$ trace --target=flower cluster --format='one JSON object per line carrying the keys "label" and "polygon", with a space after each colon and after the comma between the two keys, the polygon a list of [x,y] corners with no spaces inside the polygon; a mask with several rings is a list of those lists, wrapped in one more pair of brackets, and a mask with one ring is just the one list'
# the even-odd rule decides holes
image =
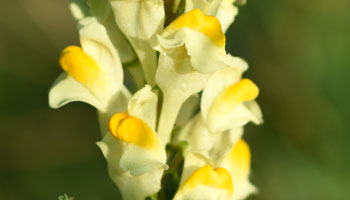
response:
{"label": "flower cluster", "polygon": [[[186,200],[243,199],[257,190],[249,181],[250,167],[250,148],[242,138],[244,124],[251,122],[258,124],[262,122],[261,110],[255,100],[259,92],[257,87],[250,79],[242,78],[242,74],[248,67],[244,60],[226,53],[225,46],[225,33],[239,10],[233,5],[235,0],[70,0],[69,4],[73,15],[77,21],[81,46],[70,46],[64,49],[59,58],[59,63],[64,72],[56,80],[49,93],[49,103],[52,108],[58,108],[72,101],[80,101],[88,103],[97,109],[103,139],[97,143],[107,161],[109,174],[125,200],[142,200],[148,197],[164,199],[169,197],[162,195],[160,191],[169,188],[178,189],[170,197],[176,200]],[[177,184],[171,185],[167,184],[165,173],[179,171]],[[180,153],[180,162],[174,162],[174,155]],[[124,82],[125,74],[133,79]]]}

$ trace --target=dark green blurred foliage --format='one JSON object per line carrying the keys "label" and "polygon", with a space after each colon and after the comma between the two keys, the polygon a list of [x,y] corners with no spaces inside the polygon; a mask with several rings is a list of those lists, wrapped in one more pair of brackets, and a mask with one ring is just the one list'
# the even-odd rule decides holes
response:
{"label": "dark green blurred foliage", "polygon": [[[350,107],[348,103],[350,98],[350,81],[347,77],[350,73],[350,2],[346,0],[312,0],[308,1],[272,0],[268,1],[248,0],[227,35],[227,49],[231,54],[242,57],[248,61],[250,68],[245,75],[257,83],[261,91],[258,101],[262,107],[265,123],[258,127],[251,125],[247,127],[245,137],[251,146],[252,154],[252,180],[260,188],[260,194],[249,199],[284,200],[331,200],[350,199],[350,147],[348,143],[350,139]],[[47,96],[51,84],[61,71],[57,63],[57,58],[61,50],[68,45],[78,44],[78,35],[75,23],[68,10],[67,2],[59,0],[13,0],[1,2],[0,10],[0,200],[36,200],[57,199],[59,195],[66,193],[78,199],[90,200],[103,199],[118,199],[119,195],[108,175],[105,162],[95,143],[100,137],[95,110],[90,106],[80,103],[73,103],[55,111],[48,107]]]}

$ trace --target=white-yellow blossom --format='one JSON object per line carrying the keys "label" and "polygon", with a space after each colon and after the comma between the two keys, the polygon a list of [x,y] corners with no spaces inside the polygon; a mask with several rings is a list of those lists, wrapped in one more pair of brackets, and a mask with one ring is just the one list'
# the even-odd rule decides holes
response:
{"label": "white-yellow blossom", "polygon": [[[248,122],[251,121],[257,124],[262,123],[262,116],[261,111],[255,99],[258,95],[259,91],[258,87],[249,79],[241,79],[241,73],[237,72],[237,69],[231,67],[220,70],[216,72],[209,78],[208,82],[203,91],[201,106],[201,110],[202,116],[208,127],[212,132],[224,131],[236,127],[244,125]],[[237,60],[237,62],[244,62],[241,60]]]}
{"label": "white-yellow blossom", "polygon": [[218,168],[214,169],[209,165],[204,165],[194,171],[180,187],[175,196],[173,200],[187,200],[191,199],[196,200],[225,200],[232,199],[233,194],[234,190],[230,173],[224,168]]}
{"label": "white-yellow blossom", "polygon": [[165,149],[159,138],[154,130],[155,124],[157,97],[151,90],[150,85],[135,93],[129,102],[127,112],[118,113],[112,116],[108,125],[110,134],[106,134],[101,142],[97,143],[104,155],[107,161],[110,175],[112,179],[118,187],[124,199],[137,200],[142,200],[146,197],[160,191],[160,185],[163,172],[167,167]]}
{"label": "white-yellow blossom", "polygon": [[123,85],[123,76],[122,65],[118,53],[114,47],[103,25],[98,22],[96,18],[92,17],[88,17],[83,19],[79,22],[80,26],[79,32],[80,36],[81,47],[75,46],[70,46],[63,50],[60,56],[59,61],[61,67],[64,71],[55,82],[49,93],[49,103],[51,107],[56,108],[60,107],[72,101],[82,101],[91,104],[99,110],[103,112],[107,111],[113,99],[121,95],[128,95]]}
{"label": "white-yellow blossom", "polygon": [[[240,200],[246,198],[257,191],[256,187],[249,182],[250,168],[251,156],[249,147],[244,140],[239,139],[237,142],[232,145],[228,152],[223,155],[215,160],[207,158],[198,153],[191,152],[185,153],[185,162],[182,177],[181,183],[185,184],[188,179],[199,169],[203,166],[208,165],[218,168],[218,167],[227,170],[232,180],[231,184],[233,185],[234,190],[232,196],[226,198],[224,199],[231,200]],[[204,188],[200,190],[199,189],[198,193],[206,193]],[[210,192],[217,195],[217,191],[215,192]],[[220,199],[218,198],[206,198],[209,199]],[[197,199],[195,198],[188,198],[191,199]]]}

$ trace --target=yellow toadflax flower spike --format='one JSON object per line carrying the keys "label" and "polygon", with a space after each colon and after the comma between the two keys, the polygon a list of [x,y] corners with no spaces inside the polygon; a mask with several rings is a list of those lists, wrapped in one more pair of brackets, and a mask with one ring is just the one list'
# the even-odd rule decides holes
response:
{"label": "yellow toadflax flower spike", "polygon": [[131,98],[127,106],[127,113],[118,113],[113,115],[109,120],[108,127],[110,134],[106,134],[102,140],[97,143],[106,158],[110,175],[113,181],[119,189],[124,200],[143,200],[148,196],[155,194],[161,189],[161,181],[164,170],[168,168],[166,164],[166,154],[165,149],[158,136],[154,130],[155,124],[157,100],[157,95],[151,91],[151,87],[147,85],[144,88],[136,92]]}

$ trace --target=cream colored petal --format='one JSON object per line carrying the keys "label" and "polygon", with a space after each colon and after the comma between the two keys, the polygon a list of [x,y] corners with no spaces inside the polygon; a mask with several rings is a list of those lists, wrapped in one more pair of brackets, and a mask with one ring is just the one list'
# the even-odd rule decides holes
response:
{"label": "cream colored petal", "polygon": [[227,54],[225,60],[225,64],[226,62],[227,66],[241,71],[244,72],[248,69],[248,65],[246,61],[243,59],[242,58],[233,56],[229,54]]}
{"label": "cream colored petal", "polygon": [[212,164],[213,163],[201,154],[199,153],[190,152],[186,152],[184,155],[184,165],[181,177],[180,185],[184,185],[183,184],[193,173],[194,172],[201,167],[208,164]]}
{"label": "cream colored petal", "polygon": [[156,94],[155,94],[151,91],[151,87],[147,84],[145,87],[135,93],[129,101],[128,110],[129,115],[134,116],[142,120],[148,124],[151,128],[151,129],[155,130],[156,121],[157,109],[157,102],[158,98]]}
{"label": "cream colored petal", "polygon": [[219,8],[222,3],[223,0],[186,0],[185,13],[194,9],[199,9],[206,13],[207,14],[212,16],[216,16],[217,13]]}
{"label": "cream colored petal", "polygon": [[230,175],[228,171],[224,168],[220,168],[212,169],[208,164],[199,168],[191,174],[191,175],[180,187],[175,195],[174,200],[190,200],[194,199],[199,200],[223,200],[232,199],[233,191],[232,180]]}
{"label": "cream colored petal", "polygon": [[231,147],[242,137],[243,133],[243,127],[235,127],[228,131],[223,132],[214,134],[215,135],[214,140],[213,138],[214,143],[213,147],[210,149],[209,154],[211,160],[216,163],[225,155],[229,152]]}
{"label": "cream colored petal", "polygon": [[108,123],[110,119],[115,113],[126,112],[127,112],[128,108],[128,104],[131,97],[131,95],[127,88],[124,85],[121,90],[111,99],[105,111],[98,111],[98,118],[101,131],[102,137],[108,134]]}
{"label": "cream colored petal", "polygon": [[156,76],[156,81],[158,85],[162,91],[164,96],[163,102],[158,128],[158,133],[163,143],[163,144],[167,144],[170,138],[170,135],[178,113],[183,103],[187,99],[192,95],[197,93],[202,90],[207,80],[208,75],[197,73],[192,67],[188,57],[184,48],[182,49],[174,50],[174,52],[178,58],[175,60],[168,56],[160,55],[159,60],[159,64]]}
{"label": "cream colored petal", "polygon": [[[231,63],[229,67],[216,72],[210,76],[202,95],[201,108],[202,116],[208,127],[211,132],[221,132],[236,127],[241,126],[251,121],[257,124],[262,123],[262,115],[259,106],[253,101],[258,94],[258,89],[255,84],[248,79],[244,79],[240,80],[242,72],[247,68],[247,64],[241,59],[229,56],[228,54],[227,62]],[[230,98],[236,98],[235,101]]]}
{"label": "cream colored petal", "polygon": [[153,35],[162,31],[165,16],[163,2],[162,0],[137,0],[139,1],[129,0],[122,1],[120,0],[110,0],[111,5],[114,12],[115,18],[116,21],[121,30],[126,36],[130,42],[134,49],[139,59],[143,69],[147,83],[154,87],[155,83],[155,73],[157,66],[156,53],[150,46],[148,41]]}
{"label": "cream colored petal", "polygon": [[[230,67],[218,71],[213,74],[209,77],[208,81],[203,91],[201,102],[201,111],[204,121],[207,121],[208,116],[209,112],[210,109],[215,100],[224,89],[237,82],[241,79],[242,71],[235,67]],[[243,64],[243,62],[241,63],[237,62],[237,66]]]}
{"label": "cream colored petal", "polygon": [[223,32],[226,32],[230,26],[233,22],[235,18],[238,13],[238,8],[235,6],[233,4],[231,0],[223,0],[220,6],[216,15],[220,22],[221,23]]}
{"label": "cream colored petal", "polygon": [[101,150],[107,161],[109,174],[114,183],[116,184],[120,191],[122,195],[123,199],[134,200],[144,200],[148,196],[154,194],[160,190],[160,181],[162,177],[163,173],[163,169],[157,168],[152,169],[146,173],[136,176],[131,175],[129,171],[125,171],[120,168],[120,160],[122,156],[123,149],[123,145],[120,141],[115,139],[112,135],[109,134],[104,137],[102,141],[97,143]]}
{"label": "cream colored petal", "polygon": [[215,113],[215,111],[210,114],[207,123],[211,130],[222,131],[229,130],[229,129],[245,125],[246,124],[250,121],[251,121],[256,124],[260,124],[263,122],[262,118],[262,114],[259,105],[254,101],[247,101],[249,102],[244,102],[238,105],[233,109],[231,111],[224,113]]}
{"label": "cream colored petal", "polygon": [[232,148],[228,154],[223,158],[219,165],[220,166],[226,168],[230,172],[235,190],[234,195],[234,200],[238,200],[247,198],[250,194],[254,193],[258,190],[250,183],[249,178],[250,171],[251,155],[250,150],[248,144],[243,140],[239,140],[236,144],[232,146]]}
{"label": "cream colored petal", "polygon": [[85,53],[86,53],[93,58],[101,69],[107,75],[110,82],[109,86],[109,94],[113,94],[118,91],[122,87],[123,81],[123,74],[122,65],[118,53],[114,47],[110,39],[104,26],[99,23],[96,18],[90,17],[92,18],[85,18],[79,22],[80,29],[79,30],[80,38],[82,47]]}
{"label": "cream colored petal", "polygon": [[237,183],[236,189],[234,195],[233,200],[238,200],[247,199],[247,197],[253,194],[255,194],[259,191],[257,187],[255,186],[247,179],[248,180],[243,181],[239,183]]}
{"label": "cream colored petal", "polygon": [[119,166],[120,159],[122,155],[122,142],[118,140],[117,140],[110,134],[108,134],[104,136],[102,140],[96,143],[98,147],[99,147],[103,154],[106,159],[110,172],[114,173],[110,173],[111,177],[116,176],[122,173],[122,171]]}
{"label": "cream colored petal", "polygon": [[[149,125],[145,123],[142,119],[136,117],[125,113],[117,113],[111,117],[108,125],[110,133],[116,138],[114,139],[121,141],[123,145],[122,150],[122,156],[120,162],[120,167],[125,171],[130,171],[131,175],[137,176],[148,172],[156,168],[161,168],[163,169],[167,167],[165,163],[166,159],[165,148],[161,143],[157,134],[151,129]],[[137,101],[133,104],[141,103]]]}
{"label": "cream colored petal", "polygon": [[136,59],[135,53],[133,51],[125,36],[120,30],[116,23],[108,0],[69,0],[70,2],[69,6],[72,13],[75,19],[79,21],[85,18],[92,17],[97,18],[98,22],[102,24],[105,28],[107,32],[110,39],[115,47],[118,51],[120,58],[123,63],[127,63],[132,61]]}
{"label": "cream colored petal", "polygon": [[185,192],[178,192],[174,198],[174,200],[225,200],[232,199],[231,194],[225,190],[213,188],[211,187],[201,185],[189,191]]}
{"label": "cream colored petal", "polygon": [[117,49],[120,56],[121,60],[123,63],[127,63],[132,61],[136,59],[136,56],[127,40],[125,36],[119,28],[115,21],[115,18],[111,8],[109,0],[88,0],[88,4],[90,8],[91,14],[94,16],[96,16],[100,23],[104,25],[109,36],[116,49]]}
{"label": "cream colored petal", "polygon": [[110,0],[111,5],[114,12],[117,23],[122,31],[129,37],[137,38],[143,40],[147,40],[154,34],[160,32],[163,28],[164,19],[165,17],[163,1],[161,0]]}
{"label": "cream colored petal", "polygon": [[81,40],[82,48],[75,46],[70,46],[64,49],[61,54],[59,60],[62,69],[68,73],[73,78],[82,84],[100,101],[101,105],[99,108],[103,112],[108,107],[109,103],[115,96],[122,87],[123,77],[123,73],[118,54],[114,48],[103,25],[101,25],[94,17],[88,17],[79,21],[79,31]]}
{"label": "cream colored petal", "polygon": [[180,16],[175,20],[159,35],[151,40],[151,43],[154,49],[166,55],[170,54],[174,49],[185,46],[187,53],[190,57],[191,64],[195,70],[201,73],[210,73],[222,68],[226,67],[225,61],[226,57],[225,44],[226,39],[224,33],[222,32],[220,23],[216,17],[208,16],[198,9],[195,9]]}
{"label": "cream colored petal", "polygon": [[134,176],[138,176],[149,172],[155,169],[162,170],[167,169],[167,165],[165,164],[166,160],[165,150],[157,152],[153,151],[148,151],[143,148],[138,146],[134,144],[128,143],[130,144],[124,144],[123,153],[120,162],[120,167],[125,171],[130,171],[130,174]]}
{"label": "cream colored petal", "polygon": [[223,68],[227,66],[225,62],[226,52],[224,48],[216,46],[209,38],[200,32],[194,31],[188,28],[183,28],[166,37],[157,35],[157,42],[152,42],[154,48],[159,51],[167,55],[171,53],[169,53],[173,49],[181,47],[185,45],[187,53],[190,57],[191,64],[195,70],[201,73],[210,73]]}
{"label": "cream colored petal", "polygon": [[113,13],[110,13],[109,17],[106,19],[104,24],[106,28],[108,34],[113,44],[117,50],[119,55],[122,62],[123,63],[129,63],[137,59],[135,53],[124,34],[121,31],[115,21],[115,19]]}
{"label": "cream colored petal", "polygon": [[89,104],[101,110],[104,108],[104,104],[93,94],[92,94],[90,90],[86,88],[83,84],[79,82],[70,76],[65,72],[64,72],[57,78],[50,90],[49,95],[49,103],[50,107],[54,108],[58,108],[68,103],[76,101],[81,101]]}
{"label": "cream colored petal", "polygon": [[215,16],[217,17],[221,24],[223,32],[226,32],[229,27],[233,22],[235,17],[238,13],[238,8],[232,5],[234,1],[230,0],[187,0],[186,3],[185,12],[187,12],[194,9],[199,9],[208,15]]}
{"label": "cream colored petal", "polygon": [[222,158],[222,156],[226,154],[230,149],[234,143],[238,141],[241,137],[243,133],[243,127],[237,127],[225,132],[211,132],[206,128],[205,123],[202,119],[200,114],[199,114],[192,119],[180,133],[179,136],[178,141],[186,141],[188,144],[184,152],[190,152],[194,153],[199,154],[209,160],[213,163],[215,163]]}
{"label": "cream colored petal", "polygon": [[158,169],[154,169],[154,170],[139,176],[131,176],[128,172],[123,174],[123,175],[112,178],[112,179],[116,184],[121,192],[123,199],[128,200],[145,200],[147,196],[150,196],[158,192],[161,188],[161,179],[163,174],[163,170]]}
{"label": "cream colored petal", "polygon": [[186,141],[188,144],[187,149],[186,147],[185,152],[189,152],[201,154],[204,157],[208,159],[211,158],[209,154],[211,149],[212,149],[215,144],[215,134],[210,133],[203,122],[200,114],[197,114],[184,128],[180,133],[179,136],[178,140],[181,141]]}
{"label": "cream colored petal", "polygon": [[[153,194],[159,191],[162,177],[164,169],[167,169],[165,148],[162,146],[158,137],[149,127],[145,122],[133,116],[131,116],[125,113],[120,113],[113,115],[108,124],[109,128],[110,134],[105,135],[102,141],[98,143],[107,161],[110,175],[112,179],[118,187],[124,199],[144,200],[148,196]],[[139,104],[143,98],[148,88],[147,87],[135,96],[139,96],[133,104]]]}

